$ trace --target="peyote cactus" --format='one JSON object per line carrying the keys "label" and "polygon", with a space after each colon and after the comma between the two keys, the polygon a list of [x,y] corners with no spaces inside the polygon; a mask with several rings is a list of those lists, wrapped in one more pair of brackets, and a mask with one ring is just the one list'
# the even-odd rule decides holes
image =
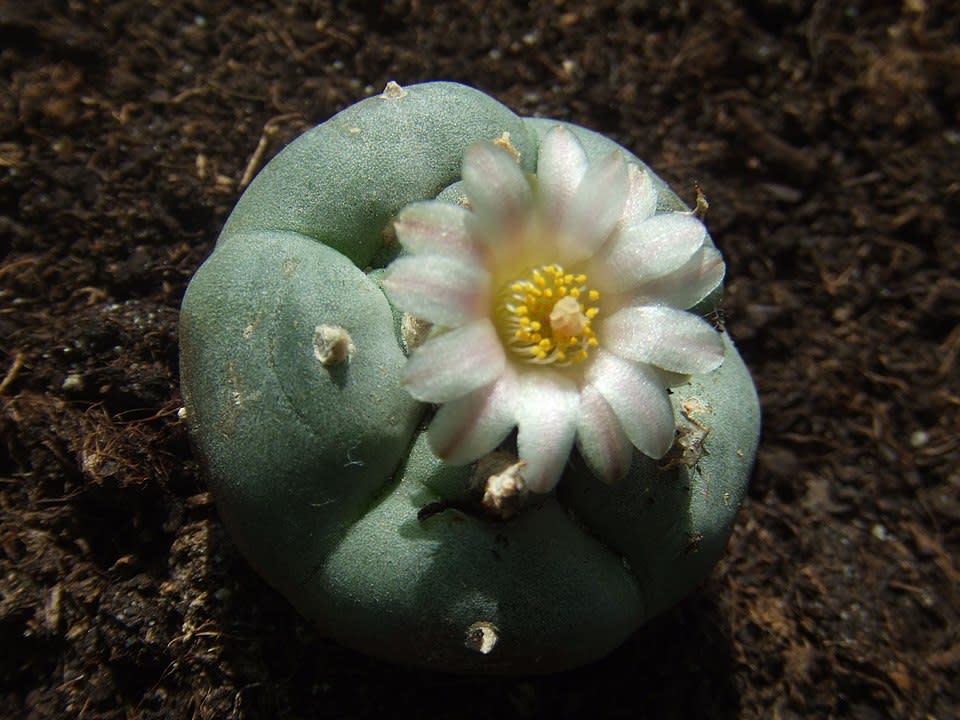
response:
{"label": "peyote cactus", "polygon": [[744,493],[759,437],[759,408],[750,376],[725,332],[703,319],[717,307],[725,265],[699,219],[631,153],[593,132],[562,122],[517,117],[497,101],[467,86],[437,82],[402,89],[392,82],[383,94],[357,103],[296,140],[263,169],[236,205],[212,254],[189,283],[181,314],[182,385],[190,432],[227,527],[250,562],[304,614],[345,645],[397,662],[464,672],[516,673],[547,672],[582,664],[608,653],[647,619],[679,600],[701,581],[724,549]]}

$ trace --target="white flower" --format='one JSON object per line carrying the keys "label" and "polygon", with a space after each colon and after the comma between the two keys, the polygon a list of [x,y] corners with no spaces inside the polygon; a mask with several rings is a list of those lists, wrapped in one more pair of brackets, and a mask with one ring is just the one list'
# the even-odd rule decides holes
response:
{"label": "white flower", "polygon": [[688,375],[713,371],[723,362],[724,347],[719,333],[702,318],[685,311],[707,296],[721,282],[725,269],[719,253],[705,241],[705,227],[691,213],[656,213],[657,191],[647,172],[617,152],[591,164],[575,135],[559,125],[545,136],[539,151],[537,176],[527,176],[510,153],[491,143],[472,145],[465,153],[461,175],[471,209],[440,201],[414,202],[398,214],[396,234],[407,253],[391,263],[383,285],[395,306],[434,325],[433,335],[410,355],[404,374],[404,385],[415,399],[441,405],[427,432],[434,452],[452,464],[467,464],[494,450],[517,427],[517,448],[527,486],[534,492],[549,492],[558,481],[575,443],[594,474],[608,482],[621,478],[629,468],[634,447],[654,459],[665,455],[675,436],[674,414],[666,388],[685,381]]}

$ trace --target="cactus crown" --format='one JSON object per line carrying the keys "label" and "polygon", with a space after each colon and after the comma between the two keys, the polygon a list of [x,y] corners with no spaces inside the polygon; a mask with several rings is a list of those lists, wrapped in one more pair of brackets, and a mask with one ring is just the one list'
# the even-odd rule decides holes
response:
{"label": "cactus crown", "polygon": [[408,359],[403,381],[413,398],[442,405],[428,432],[436,454],[455,465],[470,462],[494,450],[517,427],[517,447],[526,485],[535,492],[548,492],[557,482],[575,443],[595,475],[612,482],[628,471],[634,448],[656,459],[666,454],[674,440],[676,422],[666,389],[692,374],[711,372],[723,362],[724,347],[719,334],[703,319],[686,311],[708,295],[723,279],[724,265],[699,219],[688,212],[657,212],[657,192],[647,172],[617,151],[591,164],[573,133],[560,125],[546,134],[539,150],[537,175],[524,174],[508,141],[472,145],[464,155],[462,174],[469,208],[438,201],[413,203],[400,212],[396,224],[397,237],[407,252],[390,265],[383,286],[394,305],[434,325],[432,336]]}

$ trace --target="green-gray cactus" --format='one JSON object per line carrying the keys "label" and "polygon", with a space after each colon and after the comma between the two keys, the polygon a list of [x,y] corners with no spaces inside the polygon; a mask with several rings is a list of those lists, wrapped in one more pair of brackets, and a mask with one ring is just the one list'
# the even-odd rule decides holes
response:
{"label": "green-gray cactus", "polygon": [[[575,666],[606,654],[649,617],[667,608],[699,583],[722,552],[742,499],[759,437],[759,408],[750,377],[729,339],[697,318],[716,307],[723,265],[709,238],[673,193],[629,152],[594,133],[565,123],[521,118],[481,92],[453,83],[429,83],[402,89],[392,83],[383,94],[357,103],[296,140],[263,169],[237,204],[211,255],[190,282],[181,313],[182,386],[190,432],[226,526],[250,562],[302,612],[340,642],[391,661],[457,671],[509,673],[545,672]],[[518,308],[559,257],[571,270],[552,281],[567,300]],[[534,224],[487,206],[529,197]],[[503,270],[514,235],[529,246],[515,278]],[[411,315],[434,322],[426,343],[413,351]],[[619,397],[620,386],[649,399],[650,411]],[[578,233],[593,234],[591,252],[581,252]],[[583,226],[595,205],[600,231]],[[557,250],[555,257],[526,261],[544,248]],[[482,349],[450,339],[483,337]],[[601,193],[577,189],[606,182]],[[652,261],[642,258],[642,247],[655,248]]]}

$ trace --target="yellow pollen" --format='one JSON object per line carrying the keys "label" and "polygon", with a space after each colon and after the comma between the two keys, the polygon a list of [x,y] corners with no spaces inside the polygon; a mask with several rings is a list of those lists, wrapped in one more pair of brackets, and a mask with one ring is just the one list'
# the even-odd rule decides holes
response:
{"label": "yellow pollen", "polygon": [[599,292],[588,287],[586,274],[567,273],[560,265],[550,264],[529,269],[525,276],[507,283],[500,292],[496,309],[496,324],[506,346],[523,361],[535,364],[566,366],[583,362],[589,357],[591,350],[600,346],[592,324],[599,313]]}

